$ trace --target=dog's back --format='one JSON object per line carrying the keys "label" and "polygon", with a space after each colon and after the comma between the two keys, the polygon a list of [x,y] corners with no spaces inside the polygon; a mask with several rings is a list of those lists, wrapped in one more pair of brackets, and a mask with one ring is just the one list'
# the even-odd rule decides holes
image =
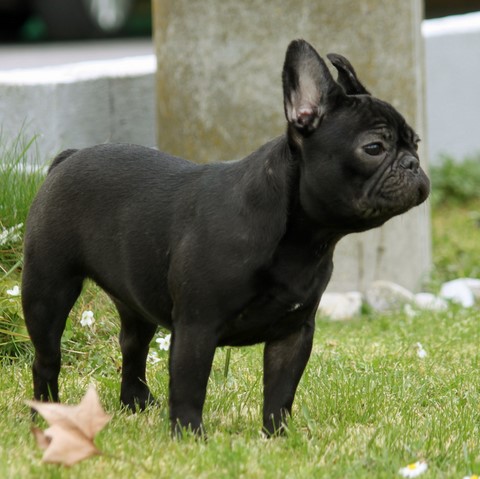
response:
{"label": "dog's back", "polygon": [[[59,284],[81,283],[86,276],[92,278],[114,296],[133,299],[135,295],[155,287],[166,294],[166,255],[168,238],[166,231],[172,230],[173,214],[181,209],[177,203],[178,191],[187,190],[199,166],[142,146],[109,144],[80,150],[66,150],[54,159],[46,179],[32,205],[27,222],[25,240],[25,263],[23,283],[27,292],[30,280],[38,284],[38,278],[46,276],[42,286],[45,295],[55,296]],[[141,264],[155,264],[162,274],[154,275],[139,273],[134,275],[133,287],[114,279],[127,276]],[[165,304],[165,316],[170,305]],[[127,248],[127,245],[138,244],[133,248]]]}
{"label": "dog's back", "polygon": [[51,164],[48,170],[49,174],[52,170],[54,168],[59,164],[65,160],[78,151],[78,149],[67,149],[58,154],[54,159]]}
{"label": "dog's back", "polygon": [[[59,284],[80,283],[90,277],[114,298],[122,298],[130,307],[141,308],[143,316],[167,327],[171,325],[172,302],[170,281],[174,270],[195,264],[196,271],[212,267],[214,261],[231,263],[226,274],[233,274],[234,266],[243,265],[245,258],[261,267],[271,256],[274,247],[284,230],[286,199],[281,186],[272,184],[280,179],[265,170],[263,156],[268,157],[284,143],[277,139],[264,146],[257,161],[246,161],[206,165],[198,165],[153,149],[135,145],[106,144],[80,150],[66,150],[54,160],[48,175],[33,204],[27,222],[25,246],[24,290],[29,291],[30,281],[38,284],[38,277],[45,277],[43,287],[53,295]],[[211,256],[211,250],[218,243],[216,258]],[[268,221],[270,229],[267,236],[264,226]],[[278,175],[280,169],[272,167]],[[267,184],[263,175],[268,176]]]}

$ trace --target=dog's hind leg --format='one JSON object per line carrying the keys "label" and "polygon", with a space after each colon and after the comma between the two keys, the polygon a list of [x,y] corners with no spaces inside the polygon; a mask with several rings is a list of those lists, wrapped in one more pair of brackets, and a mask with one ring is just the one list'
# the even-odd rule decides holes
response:
{"label": "dog's hind leg", "polygon": [[22,301],[25,320],[29,334],[35,349],[35,356],[32,369],[33,373],[34,395],[35,399],[45,401],[58,401],[58,379],[61,362],[61,356],[60,343],[68,315],[82,289],[83,277],[77,276],[69,276],[53,269],[49,274],[45,274],[35,265],[26,260],[23,272],[22,287]]}
{"label": "dog's hind leg", "polygon": [[122,365],[121,402],[134,411],[138,408],[142,411],[149,403],[154,403],[154,399],[146,383],[146,364],[150,343],[157,329],[157,325],[146,321],[141,315],[135,312],[119,301],[114,300],[121,319],[120,344],[123,360]]}

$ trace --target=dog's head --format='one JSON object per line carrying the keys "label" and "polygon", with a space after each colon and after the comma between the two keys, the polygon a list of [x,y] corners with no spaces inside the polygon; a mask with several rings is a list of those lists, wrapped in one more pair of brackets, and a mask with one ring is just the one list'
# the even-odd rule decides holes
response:
{"label": "dog's head", "polygon": [[331,75],[325,63],[312,46],[300,39],[291,43],[287,51],[283,73],[284,101],[290,143],[300,159],[300,203],[309,217],[331,227],[354,231],[360,231],[381,225],[390,218],[424,202],[429,193],[429,180],[420,166],[417,152],[418,136],[401,115],[391,105],[372,96],[361,83],[349,61],[340,55],[332,54],[327,56],[338,72],[337,82]]}

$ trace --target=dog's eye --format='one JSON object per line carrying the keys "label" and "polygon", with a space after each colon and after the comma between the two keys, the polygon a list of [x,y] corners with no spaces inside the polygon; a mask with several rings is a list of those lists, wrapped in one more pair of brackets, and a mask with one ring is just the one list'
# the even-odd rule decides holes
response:
{"label": "dog's eye", "polygon": [[377,156],[383,153],[385,149],[384,148],[382,143],[378,142],[374,142],[367,145],[363,147],[364,151],[371,156]]}

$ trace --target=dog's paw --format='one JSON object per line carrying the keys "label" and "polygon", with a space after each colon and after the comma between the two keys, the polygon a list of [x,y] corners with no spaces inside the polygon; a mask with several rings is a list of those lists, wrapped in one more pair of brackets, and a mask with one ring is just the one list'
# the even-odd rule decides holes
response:
{"label": "dog's paw", "polygon": [[120,399],[123,406],[124,406],[129,410],[134,413],[143,411],[149,407],[157,405],[158,403],[154,396],[153,396],[148,389],[147,392],[143,392],[140,394],[132,394],[128,395],[123,393]]}

